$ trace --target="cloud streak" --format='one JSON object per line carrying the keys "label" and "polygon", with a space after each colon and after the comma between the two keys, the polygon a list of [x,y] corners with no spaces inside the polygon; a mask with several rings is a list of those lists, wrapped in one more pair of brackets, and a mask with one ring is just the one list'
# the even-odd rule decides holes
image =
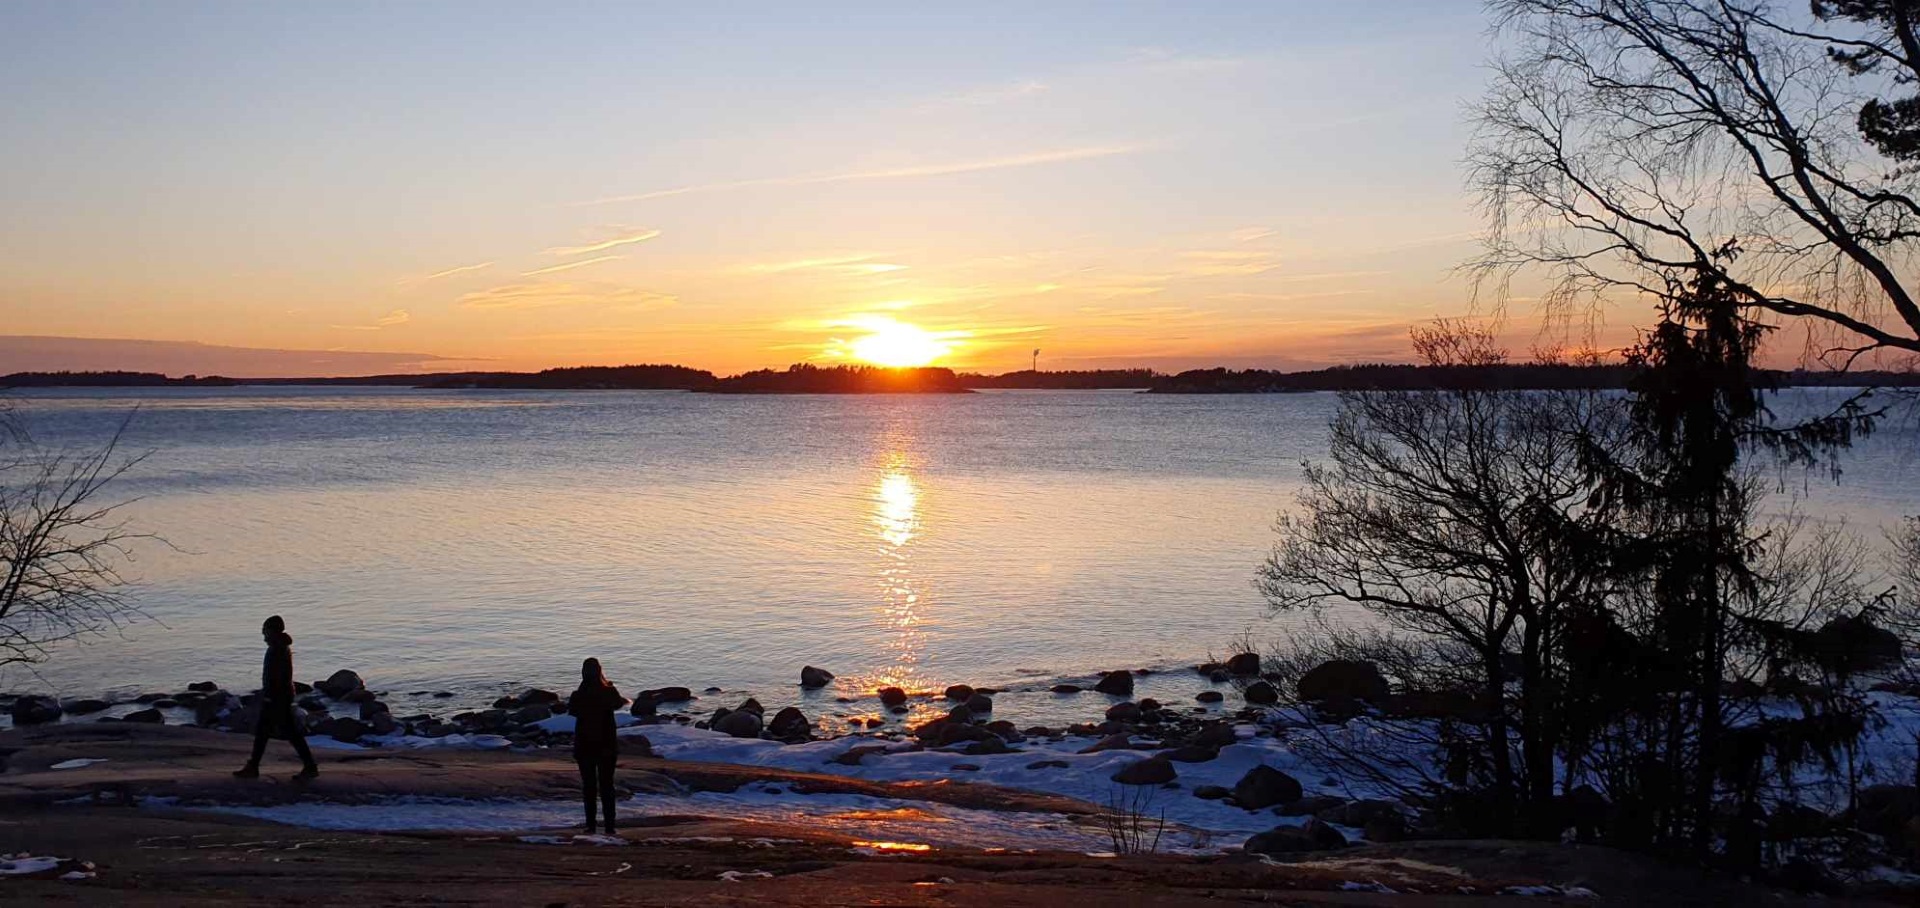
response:
{"label": "cloud streak", "polygon": [[535,276],[567,271],[609,261],[624,259],[626,255],[605,255],[579,261],[572,262],[521,272],[522,276]]}
{"label": "cloud streak", "polygon": [[651,200],[691,194],[711,193],[763,187],[785,187],[962,174],[1101,158],[1133,154],[1151,147],[1145,144],[1116,144],[1065,149],[989,159],[805,176],[764,178],[687,186],[641,193],[615,196],[575,203],[576,207]]}
{"label": "cloud streak", "polygon": [[485,310],[517,310],[562,307],[589,306],[627,311],[650,311],[670,307],[678,302],[674,296],[621,285],[601,282],[567,283],[550,283],[530,282],[492,288],[467,294],[458,303],[463,308]]}
{"label": "cloud streak", "polygon": [[662,233],[658,229],[642,229],[626,232],[606,240],[582,246],[562,247],[551,247],[543,251],[547,254],[562,257],[595,253],[656,238]]}

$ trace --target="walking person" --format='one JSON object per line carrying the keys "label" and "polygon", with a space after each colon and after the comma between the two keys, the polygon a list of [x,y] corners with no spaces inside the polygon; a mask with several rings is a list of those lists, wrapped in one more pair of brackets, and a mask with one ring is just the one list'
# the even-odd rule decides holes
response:
{"label": "walking person", "polygon": [[598,660],[590,657],[583,662],[581,686],[569,697],[568,710],[575,718],[574,753],[582,782],[587,834],[596,833],[596,798],[600,804],[606,834],[616,832],[614,774],[618,753],[618,739],[615,732],[615,712],[626,702],[618,690],[606,677]]}
{"label": "walking person", "polygon": [[245,766],[232,774],[240,778],[256,778],[268,739],[277,733],[286,737],[303,763],[303,769],[292,778],[296,781],[305,781],[317,777],[319,770],[305,738],[304,722],[296,710],[292,660],[292,637],[285,632],[285,621],[275,614],[262,623],[262,634],[267,646],[263,669],[260,705],[251,757]]}

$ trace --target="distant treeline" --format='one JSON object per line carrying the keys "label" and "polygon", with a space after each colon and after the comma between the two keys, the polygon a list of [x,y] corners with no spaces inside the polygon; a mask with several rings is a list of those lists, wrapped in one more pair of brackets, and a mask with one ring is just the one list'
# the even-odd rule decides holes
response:
{"label": "distant treeline", "polygon": [[951,369],[936,367],[898,369],[867,366],[821,367],[798,363],[785,370],[759,370],[719,380],[698,390],[726,394],[864,394],[887,393],[969,393],[969,389]]}
{"label": "distant treeline", "polygon": [[195,375],[172,377],[159,373],[124,371],[108,371],[86,372],[61,371],[57,372],[21,372],[0,376],[0,388],[17,387],[150,387],[173,386],[230,386],[238,383],[234,380],[217,376],[202,377]]}
{"label": "distant treeline", "polygon": [[574,367],[549,369],[534,373],[476,373],[446,377],[422,383],[416,378],[417,386],[432,388],[543,389],[702,390],[711,388],[718,379],[710,372],[681,366],[648,364],[611,367]]}
{"label": "distant treeline", "polygon": [[1111,369],[1105,370],[1049,371],[1023,370],[996,375],[972,373],[959,373],[959,380],[969,388],[1013,389],[1091,390],[1098,389],[1147,389],[1167,376],[1150,369]]}
{"label": "distant treeline", "polygon": [[[1375,389],[1400,390],[1443,388],[1506,389],[1623,389],[1634,372],[1626,365],[1507,364],[1488,366],[1353,365],[1298,372],[1214,368],[1167,375],[1147,369],[1044,371],[1023,370],[996,375],[958,373],[946,368],[891,369],[867,366],[824,367],[801,364],[782,370],[759,370],[721,379],[708,371],[672,365],[555,368],[536,372],[468,372],[316,378],[234,378],[125,371],[20,372],[0,377],[0,388],[279,385],[389,386],[445,389],[678,390],[723,393],[959,393],[974,389],[1141,389],[1164,394],[1249,394]],[[1826,386],[1920,387],[1920,372],[1763,370],[1764,382],[1779,387]]]}
{"label": "distant treeline", "polygon": [[[1506,364],[1483,366],[1421,366],[1397,364],[1370,364],[1297,372],[1216,369],[1193,370],[1157,379],[1149,390],[1154,393],[1199,394],[1279,393],[1354,390],[1485,389],[1526,390],[1623,389],[1636,372],[1628,365]],[[1920,387],[1920,373],[1881,371],[1840,372],[1796,370],[1761,370],[1764,383],[1778,387],[1821,386]]]}

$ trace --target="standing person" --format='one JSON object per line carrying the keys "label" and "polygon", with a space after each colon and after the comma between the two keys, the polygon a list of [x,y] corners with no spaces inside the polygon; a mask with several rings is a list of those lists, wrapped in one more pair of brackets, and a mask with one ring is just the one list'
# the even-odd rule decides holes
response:
{"label": "standing person", "polygon": [[587,834],[596,833],[595,811],[597,794],[604,818],[604,831],[610,834],[616,832],[615,811],[614,771],[618,755],[618,739],[615,732],[615,712],[626,702],[618,690],[606,677],[597,659],[589,658],[583,661],[581,686],[569,697],[568,710],[576,719],[574,738],[574,754],[582,781]]}
{"label": "standing person", "polygon": [[319,769],[305,739],[304,723],[296,711],[291,648],[293,638],[285,632],[285,621],[275,614],[262,623],[262,634],[268,646],[264,661],[260,705],[251,757],[245,766],[232,774],[240,778],[256,778],[259,774],[259,765],[268,740],[276,731],[285,735],[304,764],[303,769],[292,778],[296,781],[305,781],[317,777]]}

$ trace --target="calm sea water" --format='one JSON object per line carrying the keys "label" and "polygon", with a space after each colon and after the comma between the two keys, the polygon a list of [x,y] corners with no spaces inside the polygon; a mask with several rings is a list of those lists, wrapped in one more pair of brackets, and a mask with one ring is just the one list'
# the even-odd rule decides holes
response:
{"label": "calm sea water", "polygon": [[[154,618],[108,640],[61,649],[37,676],[0,676],[0,689],[54,689],[66,696],[171,689],[202,678],[249,690],[258,671],[258,621],[272,612],[288,617],[303,679],[348,666],[389,692],[453,690],[464,704],[530,685],[568,687],[583,656],[599,656],[622,687],[717,686],[789,699],[803,663],[836,671],[846,693],[879,685],[1028,684],[1103,668],[1190,664],[1249,628],[1271,635],[1251,574],[1271,543],[1270,522],[1296,491],[1301,461],[1322,456],[1333,395],[1191,397],[1109,392],[998,392],[936,397],[735,397],[656,392],[468,392],[319,388],[47,390],[23,395],[19,408],[38,438],[52,444],[96,442],[126,419],[125,450],[151,452],[119,488],[136,529],[163,535],[171,545],[141,547],[132,598]],[[1850,456],[1842,482],[1792,487],[1821,519],[1844,517],[1867,534],[1920,506],[1919,434],[1908,415]],[[1796,392],[1790,406],[1816,406],[1835,392]]]}

